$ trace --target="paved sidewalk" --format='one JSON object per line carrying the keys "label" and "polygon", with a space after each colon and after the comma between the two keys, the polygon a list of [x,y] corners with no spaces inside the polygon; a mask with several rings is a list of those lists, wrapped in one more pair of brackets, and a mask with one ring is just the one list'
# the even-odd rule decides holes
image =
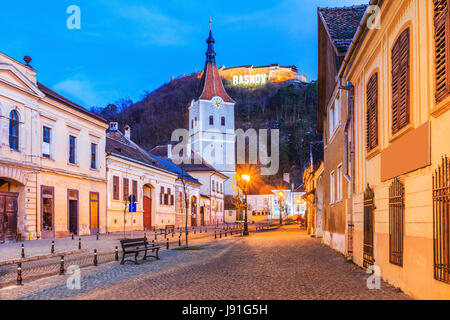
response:
{"label": "paved sidewalk", "polygon": [[[100,234],[98,241],[96,235],[86,236],[75,236],[73,241],[71,237],[54,239],[55,247],[55,256],[60,256],[61,254],[74,253],[78,253],[93,252],[94,248],[99,252],[110,252],[115,250],[115,246],[120,246],[120,241],[124,236],[122,232],[117,233]],[[25,252],[25,259],[32,258],[50,258],[51,253],[52,239],[37,240],[18,242],[11,242],[0,244],[0,266],[9,263],[18,263],[21,259],[21,245],[24,244]],[[221,225],[216,228],[216,226],[196,227],[194,232],[192,228],[187,228],[190,232],[189,237],[194,238],[204,235],[206,229],[210,233],[219,232],[226,225]],[[144,237],[144,232],[150,242],[155,239],[155,232],[151,231],[133,231],[133,238]],[[175,240],[178,241],[179,229],[177,228],[173,238],[171,233],[168,236],[171,241]],[[165,240],[164,235],[160,235],[160,231],[156,231],[157,237],[156,243]],[[81,245],[82,251],[78,250],[79,237],[81,240]],[[126,231],[126,237],[131,237],[131,231]],[[184,232],[181,237],[184,243]]]}

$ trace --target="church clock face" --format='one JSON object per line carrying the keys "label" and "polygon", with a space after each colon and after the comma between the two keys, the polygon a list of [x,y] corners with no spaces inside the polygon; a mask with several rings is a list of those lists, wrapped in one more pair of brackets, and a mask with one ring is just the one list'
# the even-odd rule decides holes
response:
{"label": "church clock face", "polygon": [[212,102],[214,107],[218,109],[222,106],[223,102],[223,99],[220,97],[215,97],[211,100]]}

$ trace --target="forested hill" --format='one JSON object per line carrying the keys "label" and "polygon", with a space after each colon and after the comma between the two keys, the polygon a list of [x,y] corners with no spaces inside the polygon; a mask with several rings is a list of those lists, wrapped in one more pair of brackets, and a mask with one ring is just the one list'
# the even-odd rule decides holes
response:
{"label": "forested hill", "polygon": [[[235,112],[235,122],[236,128],[249,129],[276,128],[280,129],[280,165],[279,178],[285,172],[290,172],[292,177],[296,177],[295,184],[300,183],[302,170],[309,162],[309,143],[321,139],[316,133],[317,88],[315,82],[309,83],[270,83],[263,87],[255,88],[248,88],[232,86],[225,82],[226,89],[230,96],[236,101]],[[178,128],[188,128],[188,108],[192,100],[197,97],[198,89],[200,82],[196,73],[178,78],[152,92],[146,93],[141,101],[134,103],[128,100],[122,100],[103,108],[95,108],[91,110],[110,121],[118,121],[121,129],[128,123],[131,127],[132,140],[149,150],[157,145],[169,143],[172,131]]]}

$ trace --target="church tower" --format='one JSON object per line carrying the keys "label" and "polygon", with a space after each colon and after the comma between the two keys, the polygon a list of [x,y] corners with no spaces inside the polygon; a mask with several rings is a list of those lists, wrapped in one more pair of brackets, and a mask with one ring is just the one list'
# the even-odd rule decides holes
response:
{"label": "church tower", "polygon": [[[201,80],[199,94],[198,98],[192,101],[189,110],[189,121],[190,143],[193,149],[197,152],[210,164],[218,171],[228,176],[233,177],[236,169],[235,143],[236,145],[234,110],[235,102],[227,93],[220,77],[216,63],[216,54],[214,50],[215,41],[212,35],[210,20],[210,29],[209,36],[206,41],[207,45],[206,61]],[[226,194],[230,194],[231,185],[229,180],[225,187]]]}

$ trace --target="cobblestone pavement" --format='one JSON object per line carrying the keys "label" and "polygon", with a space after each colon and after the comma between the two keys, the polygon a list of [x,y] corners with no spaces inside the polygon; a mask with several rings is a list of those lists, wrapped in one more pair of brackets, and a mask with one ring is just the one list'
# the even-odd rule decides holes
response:
{"label": "cobblestone pavement", "polygon": [[15,287],[0,290],[0,299],[118,299],[229,299],[233,300],[258,299],[409,299],[406,295],[383,283],[380,290],[369,290],[366,286],[368,275],[355,265],[345,262],[344,258],[320,243],[320,240],[311,238],[294,226],[288,226],[274,231],[260,232],[245,238],[237,237],[215,240],[204,240],[205,249],[198,251],[179,251],[171,250],[162,252],[162,260],[149,262],[138,266],[131,265],[121,266],[106,263],[103,267],[83,269],[81,290],[68,290],[64,284],[64,277],[54,277],[47,280],[26,285],[20,288]]}

